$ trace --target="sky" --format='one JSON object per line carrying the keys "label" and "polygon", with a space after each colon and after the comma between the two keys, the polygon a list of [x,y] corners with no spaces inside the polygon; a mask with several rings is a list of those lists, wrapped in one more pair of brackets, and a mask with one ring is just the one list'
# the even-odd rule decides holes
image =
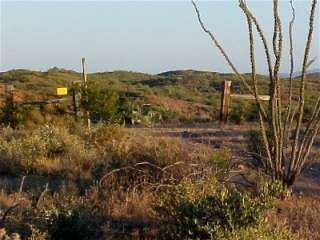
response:
{"label": "sky", "polygon": [[[45,71],[50,68],[55,67],[81,71],[81,58],[86,57],[88,72],[124,70],[152,73],[159,73],[165,71],[181,69],[191,69],[224,72],[231,71],[217,49],[213,45],[209,38],[201,29],[190,1],[56,1],[24,1],[0,0],[1,12],[1,48],[0,71],[6,71],[12,69],[28,69]],[[240,72],[250,72],[250,67],[248,55],[248,40],[246,20],[239,8],[236,0],[212,1],[198,1],[199,8],[202,14],[204,22],[221,43]],[[300,71],[308,24],[308,14],[310,7],[310,0],[296,0],[294,4],[296,9],[296,20],[294,28],[294,37],[295,71]],[[257,18],[268,38],[270,49],[271,45],[273,25],[271,0],[247,0],[248,5]],[[280,0],[280,12],[284,33],[284,49],[281,73],[289,72],[288,41],[288,26],[291,16],[289,0]],[[310,54],[310,58],[318,56],[317,60],[311,68],[319,68],[320,56],[319,5],[317,11],[313,45]],[[261,43],[257,37],[256,46],[257,71],[262,74],[267,72],[266,63]]]}

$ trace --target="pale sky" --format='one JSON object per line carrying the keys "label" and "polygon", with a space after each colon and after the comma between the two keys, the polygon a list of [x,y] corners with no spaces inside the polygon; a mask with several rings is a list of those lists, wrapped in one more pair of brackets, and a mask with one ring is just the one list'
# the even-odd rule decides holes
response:
{"label": "pale sky", "polygon": [[[189,69],[230,72],[230,70],[216,48],[212,44],[207,35],[203,33],[197,21],[196,15],[190,1],[17,1],[1,0],[1,52],[0,71],[20,68],[44,71],[55,66],[62,68],[80,71],[82,57],[86,57],[89,72],[103,71],[126,70],[153,73],[179,69]],[[248,56],[248,41],[246,21],[235,0],[223,1],[197,1],[204,21],[224,47],[239,70],[243,72],[249,72],[250,68]],[[296,71],[300,71],[306,36],[310,1],[304,0],[296,1],[295,5],[297,13],[294,34],[294,38]],[[269,39],[272,39],[272,8],[271,1],[252,0],[247,2],[252,11],[256,15]],[[288,25],[291,15],[289,0],[281,0],[280,9],[285,38],[285,49],[281,72],[289,72],[288,43]],[[319,6],[318,5],[313,45],[310,58],[318,56],[318,60],[311,68],[319,68],[320,56]],[[261,45],[257,43],[257,64],[259,73],[266,73],[266,66]]]}

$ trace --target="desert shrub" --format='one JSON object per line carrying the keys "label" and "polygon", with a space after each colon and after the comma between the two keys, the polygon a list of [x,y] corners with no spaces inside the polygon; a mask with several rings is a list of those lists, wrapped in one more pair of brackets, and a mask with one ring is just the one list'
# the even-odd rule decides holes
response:
{"label": "desert shrub", "polygon": [[82,105],[84,109],[90,112],[90,116],[93,122],[105,121],[108,122],[117,122],[121,120],[119,111],[120,101],[119,94],[115,91],[111,89],[102,89],[97,85],[92,85],[87,89],[83,89],[82,92],[83,96],[82,97]]}
{"label": "desert shrub", "polygon": [[281,182],[276,180],[272,180],[271,177],[261,172],[257,173],[259,174],[255,178],[255,190],[256,194],[267,201],[271,201],[273,199],[277,199],[285,197],[287,193],[287,189],[286,188]]}
{"label": "desert shrub", "polygon": [[11,126],[9,127],[16,128],[22,125],[26,122],[28,115],[28,109],[20,106],[16,103],[12,102],[9,102],[7,103],[1,107],[0,112],[0,125]]}
{"label": "desert shrub", "polygon": [[30,127],[42,125],[44,124],[46,120],[44,114],[43,116],[43,112],[36,109],[30,109],[28,116],[28,118],[24,126],[32,126]]}
{"label": "desert shrub", "polygon": [[245,120],[245,111],[243,107],[240,106],[242,105],[236,105],[238,106],[233,106],[229,114],[229,120],[233,123],[240,124],[244,122]]}
{"label": "desert shrub", "polygon": [[231,162],[232,158],[232,154],[230,150],[231,149],[224,148],[220,148],[222,149],[214,149],[216,150],[212,152],[211,155],[212,164],[216,166],[217,168],[217,172],[221,172],[225,173],[229,171],[230,169]]}
{"label": "desert shrub", "polygon": [[296,240],[300,239],[298,235],[293,234],[287,227],[283,226],[272,226],[267,223],[261,223],[254,226],[252,226],[247,228],[239,229],[238,231],[232,232],[218,236],[214,239],[232,240],[236,239],[237,240],[247,240],[251,239],[264,240]]}
{"label": "desert shrub", "polygon": [[77,188],[73,185],[64,185],[54,194],[47,196],[40,207],[40,211],[38,215],[43,219],[43,223],[47,226],[48,232],[50,239],[101,239],[102,234],[102,214],[94,208],[93,204],[89,202],[89,197],[86,195],[80,196]]}
{"label": "desert shrub", "polygon": [[158,118],[158,114],[150,109],[144,108],[142,103],[137,100],[133,100],[129,98],[122,93],[114,89],[106,89],[105,87],[101,87],[99,84],[90,85],[88,89],[82,89],[82,105],[86,111],[89,111],[91,120],[95,123],[100,122],[115,123],[138,124],[150,124]]}
{"label": "desert shrub", "polygon": [[258,120],[257,119],[257,108],[255,104],[251,102],[245,101],[239,101],[232,104],[231,110],[229,114],[229,120],[234,123],[239,124],[241,124],[248,121],[250,122]]}
{"label": "desert shrub", "polygon": [[163,107],[159,107],[155,108],[155,111],[159,113],[159,116],[156,122],[178,122],[182,117],[180,113],[176,112],[171,109]]}
{"label": "desert shrub", "polygon": [[[35,240],[54,239],[101,239],[103,222],[101,212],[97,211],[96,207],[90,200],[91,197],[86,194],[81,194],[76,185],[72,183],[62,185],[54,191],[50,190],[44,193],[26,192],[18,194],[19,207],[8,217],[5,225],[10,232],[18,232],[23,239]],[[28,200],[28,205],[22,203]]]}
{"label": "desert shrub", "polygon": [[1,139],[0,149],[1,155],[0,159],[2,167],[1,170],[5,172],[2,173],[18,174],[24,171],[29,172],[31,169],[36,167],[38,163],[42,161],[45,150],[45,146],[41,140],[38,135],[33,135],[28,137],[25,136],[20,138],[15,138],[8,142]]}
{"label": "desert shrub", "polygon": [[202,182],[193,182],[189,180],[183,181],[175,187],[171,188],[162,195],[156,208],[163,220],[163,224],[160,230],[160,236],[164,239],[223,239],[230,234],[235,234],[260,224],[263,220],[263,215],[264,211],[272,207],[272,201],[263,195],[255,195],[240,192],[234,189],[227,189],[226,187],[218,185],[216,179],[209,179]]}
{"label": "desert shrub", "polygon": [[129,101],[129,99],[123,98],[122,99],[119,109],[121,122],[134,125],[137,124],[149,125],[158,120],[161,116],[158,112],[154,111],[148,107],[144,106],[143,105],[142,103]]}
{"label": "desert shrub", "polygon": [[86,177],[96,157],[94,149],[88,148],[86,145],[85,141],[78,136],[70,134],[67,129],[50,125],[45,125],[34,131],[21,131],[20,135],[7,139],[0,137],[0,155],[1,172],[8,174],[33,173],[44,174],[55,174],[67,176],[77,176]]}
{"label": "desert shrub", "polygon": [[[280,184],[277,180],[273,180],[271,181],[272,174],[270,173],[272,172],[266,163],[267,156],[267,152],[264,144],[262,135],[260,131],[258,130],[250,130],[248,133],[248,141],[247,148],[252,158],[250,162],[248,162],[252,165],[251,167],[259,169],[263,169],[263,171],[264,175],[260,176],[260,180],[256,178],[255,182],[259,181],[260,182],[264,183],[268,188],[272,188],[274,189],[270,191],[277,192],[276,197],[283,197],[287,194],[289,194],[288,188],[282,184]],[[268,138],[271,133],[267,132],[267,136]],[[272,148],[272,144],[270,147]],[[271,183],[274,182],[273,184]]]}

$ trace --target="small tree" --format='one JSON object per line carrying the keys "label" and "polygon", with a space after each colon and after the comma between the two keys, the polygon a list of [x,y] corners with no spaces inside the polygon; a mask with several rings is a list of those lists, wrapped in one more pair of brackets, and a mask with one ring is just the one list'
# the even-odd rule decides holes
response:
{"label": "small tree", "polygon": [[[239,6],[246,18],[248,27],[249,49],[251,68],[251,77],[248,81],[243,75],[241,75],[212,32],[206,28],[201,18],[200,12],[195,2],[192,0],[192,2],[202,29],[208,35],[239,79],[241,80],[246,88],[255,98],[255,102],[257,106],[260,125],[260,129],[263,141],[265,155],[260,158],[264,160],[264,165],[267,172],[271,175],[272,179],[281,181],[283,185],[290,188],[303,169],[308,159],[316,136],[320,128],[320,96],[313,106],[311,117],[303,124],[306,94],[305,91],[308,81],[306,74],[307,69],[315,60],[309,60],[310,49],[314,27],[315,10],[317,4],[317,0],[312,0],[309,18],[309,25],[302,66],[302,73],[298,81],[299,88],[297,98],[293,98],[293,72],[294,68],[293,47],[293,26],[295,19],[295,11],[292,0],[290,2],[292,13],[292,18],[289,24],[290,69],[289,83],[285,86],[279,76],[279,71],[282,59],[283,45],[283,37],[281,20],[278,11],[278,0],[273,0],[273,39],[272,43],[273,49],[270,51],[265,34],[257,19],[252,13],[244,0],[239,0]],[[256,30],[263,45],[267,65],[269,74],[269,90],[270,98],[267,109],[261,103],[259,99],[258,83],[256,77],[255,46],[254,30]],[[285,109],[283,106],[284,97],[288,97],[288,102]],[[274,63],[272,63],[272,51],[274,56]]]}
{"label": "small tree", "polygon": [[119,110],[119,103],[120,105],[119,95],[116,91],[109,89],[101,89],[99,85],[94,85],[92,84],[89,88],[82,90],[83,97],[82,100],[82,105],[85,110],[90,112],[91,121],[96,122],[102,121],[111,122],[119,122],[121,117]]}

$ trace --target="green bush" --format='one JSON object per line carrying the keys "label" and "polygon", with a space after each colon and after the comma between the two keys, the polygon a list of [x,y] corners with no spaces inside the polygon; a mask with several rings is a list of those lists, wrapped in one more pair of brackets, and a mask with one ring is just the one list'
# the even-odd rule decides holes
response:
{"label": "green bush", "polygon": [[231,110],[229,114],[229,120],[234,123],[239,124],[241,124],[248,121],[251,122],[256,121],[258,117],[258,113],[256,105],[254,102],[242,101],[237,101],[232,104]]}
{"label": "green bush", "polygon": [[9,127],[16,128],[22,125],[26,122],[28,116],[28,112],[27,109],[20,106],[17,103],[12,102],[6,103],[0,110],[0,125],[11,126]]}
{"label": "green bush", "polygon": [[120,120],[119,106],[120,102],[119,95],[116,91],[109,89],[102,89],[97,85],[92,85],[87,89],[82,89],[82,105],[86,111],[90,111],[90,117],[93,122],[105,121],[106,122],[119,122]]}
{"label": "green bush", "polygon": [[156,208],[161,216],[163,221],[160,232],[160,238],[165,239],[222,239],[232,233],[240,232],[258,225],[262,222],[264,211],[272,207],[272,198],[266,197],[264,194],[260,195],[256,195],[240,192],[234,189],[230,190],[222,186],[218,186],[215,179],[210,179],[202,182],[194,183],[189,180],[185,180],[175,187],[167,191],[162,195]]}
{"label": "green bush", "polygon": [[270,201],[277,198],[278,199],[283,197],[287,194],[287,190],[280,181],[275,180],[271,180],[270,176],[267,176],[263,174],[261,174],[255,179],[256,185],[256,191],[258,195],[266,201]]}
{"label": "green bush", "polygon": [[133,101],[117,91],[112,89],[106,89],[97,84],[96,85],[92,85],[87,89],[82,89],[82,105],[86,111],[89,111],[91,120],[95,123],[100,122],[115,123],[138,124],[149,124],[160,118],[158,113],[147,108],[142,105],[142,103],[137,100],[133,100]]}

